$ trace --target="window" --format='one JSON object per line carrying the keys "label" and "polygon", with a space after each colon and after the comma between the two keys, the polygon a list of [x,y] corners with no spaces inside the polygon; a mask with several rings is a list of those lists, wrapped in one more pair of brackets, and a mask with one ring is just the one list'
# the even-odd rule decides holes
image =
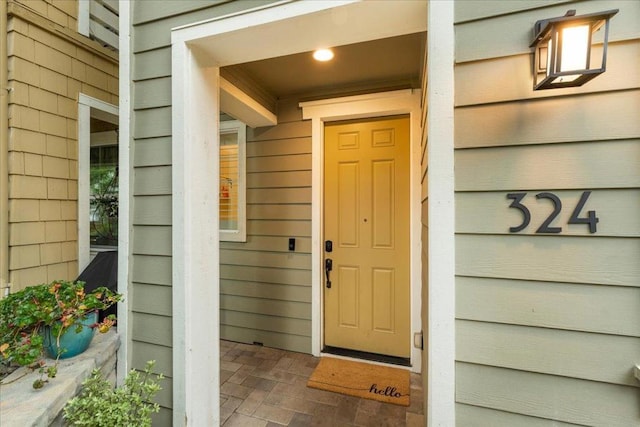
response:
{"label": "window", "polygon": [[115,105],[109,104],[81,93],[78,99],[78,259],[78,267],[81,272],[99,251],[116,249],[118,242],[118,188],[119,174],[118,125],[118,109]]}
{"label": "window", "polygon": [[220,178],[219,187],[220,241],[246,242],[246,190],[245,185],[246,163],[245,147],[246,143],[246,127],[241,121],[221,121],[220,126]]}
{"label": "window", "polygon": [[91,146],[90,151],[90,184],[89,188],[90,220],[90,246],[117,246],[118,242],[118,145],[105,145],[103,146]]}

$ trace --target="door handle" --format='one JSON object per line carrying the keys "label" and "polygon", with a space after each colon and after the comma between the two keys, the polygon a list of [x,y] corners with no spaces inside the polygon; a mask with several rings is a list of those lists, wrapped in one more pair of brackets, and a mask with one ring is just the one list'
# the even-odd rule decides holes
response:
{"label": "door handle", "polygon": [[325,266],[326,282],[326,286],[327,288],[331,288],[330,272],[332,271],[332,259],[327,258],[326,260],[325,258]]}

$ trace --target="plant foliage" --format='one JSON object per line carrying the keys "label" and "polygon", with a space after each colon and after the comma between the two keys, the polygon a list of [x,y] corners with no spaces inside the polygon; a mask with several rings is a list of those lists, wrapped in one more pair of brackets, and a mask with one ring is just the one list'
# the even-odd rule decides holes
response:
{"label": "plant foliage", "polygon": [[90,172],[91,176],[91,195],[90,199],[91,215],[91,235],[97,244],[107,244],[112,245],[117,244],[118,214],[118,168],[111,166],[104,166],[102,167],[92,167]]}
{"label": "plant foliage", "polygon": [[151,427],[151,414],[159,412],[159,404],[150,402],[161,388],[159,383],[163,378],[163,374],[157,375],[151,373],[156,361],[148,361],[143,372],[132,370],[127,376],[123,386],[114,389],[109,381],[105,380],[98,369],[94,370],[89,378],[83,382],[83,388],[79,395],[68,402],[64,408],[64,418],[73,426],[102,427]]}
{"label": "plant foliage", "polygon": [[[59,338],[63,333],[72,328],[79,332],[82,328],[80,322],[88,313],[105,309],[121,300],[121,296],[105,287],[98,288],[88,293],[84,289],[84,282],[55,281],[50,284],[43,284],[26,288],[10,295],[0,301],[0,362],[17,364],[23,366],[39,363],[42,373],[46,372],[50,378],[55,376],[55,366],[45,369],[44,362],[44,343],[43,332],[45,328],[50,328],[53,336]],[[115,316],[109,316],[101,322],[90,326],[104,333],[108,331],[115,323]],[[56,360],[66,350],[59,348]],[[39,388],[44,384],[40,380],[39,387],[33,386]]]}

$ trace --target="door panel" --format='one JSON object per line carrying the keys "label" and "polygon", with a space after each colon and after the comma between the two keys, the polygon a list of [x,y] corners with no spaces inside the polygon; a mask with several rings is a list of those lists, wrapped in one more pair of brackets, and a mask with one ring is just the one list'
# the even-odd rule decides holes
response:
{"label": "door panel", "polygon": [[377,268],[373,270],[372,279],[373,303],[373,329],[376,331],[394,333],[395,306],[394,302],[395,290],[394,270],[390,269],[383,269]]}
{"label": "door panel", "polygon": [[407,117],[390,118],[336,123],[325,125],[325,148],[324,239],[334,241],[333,251],[324,255],[333,260],[333,269],[330,273],[332,286],[324,289],[324,307],[325,345],[401,357],[410,357],[409,206],[409,121]]}
{"label": "door panel", "polygon": [[393,249],[394,225],[394,173],[395,161],[391,160],[373,161],[372,198],[372,236],[373,248],[385,249]]}
{"label": "door panel", "polygon": [[337,188],[339,204],[342,208],[337,212],[339,225],[339,245],[345,247],[358,247],[359,240],[358,237],[359,231],[358,224],[360,199],[359,198],[359,184],[358,180],[359,174],[359,164],[354,162],[344,162],[338,164],[338,184]]}
{"label": "door panel", "polygon": [[359,311],[359,301],[358,297],[359,293],[359,268],[351,266],[340,266],[338,272],[339,282],[343,285],[336,289],[339,294],[339,323],[340,327],[355,328],[359,328],[359,319],[357,315]]}

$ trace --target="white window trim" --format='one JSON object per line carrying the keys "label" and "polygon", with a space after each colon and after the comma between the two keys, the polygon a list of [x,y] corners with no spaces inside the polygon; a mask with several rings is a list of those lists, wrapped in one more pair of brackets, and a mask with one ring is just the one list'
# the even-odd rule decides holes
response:
{"label": "white window trim", "polygon": [[[130,198],[129,128],[129,116],[127,108],[123,110],[124,115],[120,115],[119,107],[81,93],[78,97],[78,215],[77,221],[78,227],[78,267],[80,272],[87,266],[90,260],[89,225],[88,219],[90,214],[89,203],[90,159],[90,145],[91,141],[90,120],[93,114],[97,114],[101,119],[114,122],[119,125],[119,157],[118,161],[119,173],[119,183],[118,196],[119,200],[118,229],[118,292],[126,296],[124,300],[118,303],[118,332],[121,338],[121,344],[118,350],[117,380],[118,384],[122,384],[129,370],[128,351],[129,347],[128,296],[129,266],[130,208]],[[129,92],[123,89],[123,84],[128,89],[128,61],[125,67],[121,62],[120,91],[123,95],[120,99],[120,106],[128,104]],[[127,49],[123,49],[126,55]]]}
{"label": "white window trim", "polygon": [[303,119],[312,119],[312,283],[312,351],[315,356],[319,356],[324,343],[323,322],[323,238],[324,134],[325,123],[338,120],[358,119],[406,114],[410,115],[410,279],[410,335],[406,337],[411,343],[411,370],[417,373],[421,372],[421,350],[413,346],[413,335],[422,331],[421,312],[422,300],[421,221],[421,126],[420,91],[402,90],[398,91],[304,102],[299,105],[303,110]]}
{"label": "white window trim", "polygon": [[89,239],[90,233],[88,219],[90,216],[89,201],[90,185],[90,150],[91,144],[90,121],[91,117],[98,114],[100,118],[118,125],[119,110],[117,106],[105,102],[81,93],[78,100],[78,217],[77,221],[78,225],[78,268],[80,272],[90,263],[90,246]]}
{"label": "white window trim", "polygon": [[238,187],[238,230],[224,230],[220,229],[220,241],[242,242],[246,242],[247,219],[246,216],[246,125],[242,122],[238,120],[231,121],[224,121],[220,122],[220,134],[231,133],[237,133],[238,142],[238,183],[236,184]]}

